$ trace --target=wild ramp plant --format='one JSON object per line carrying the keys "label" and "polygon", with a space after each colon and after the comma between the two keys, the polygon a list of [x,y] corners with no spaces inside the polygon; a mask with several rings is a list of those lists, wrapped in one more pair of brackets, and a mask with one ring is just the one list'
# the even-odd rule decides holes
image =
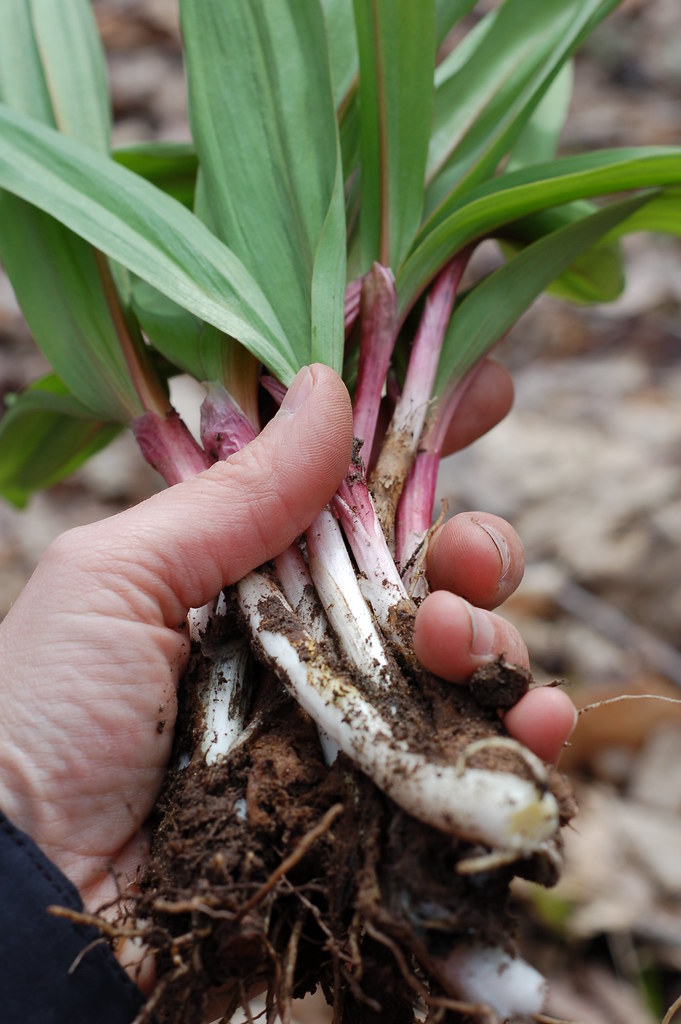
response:
{"label": "wild ramp plant", "polygon": [[[162,1021],[199,1021],[211,992],[220,991],[226,1020],[254,981],[268,985],[268,1014],[289,1018],[291,998],[321,985],[337,1021],[412,1020],[417,1006],[433,1021],[541,1019],[545,985],[516,952],[506,894],[514,874],[552,884],[560,872],[560,831],[573,807],[559,776],[502,732],[495,699],[476,699],[421,672],[410,648],[410,623],[425,586],[421,568],[433,514],[435,475],[445,432],[483,358],[538,295],[548,287],[578,303],[612,300],[623,286],[618,241],[627,232],[681,230],[681,148],[623,149],[555,157],[571,91],[572,56],[618,0],[505,0],[479,16],[474,0],[180,0],[192,145],[143,145],[110,152],[110,107],[103,54],[87,0],[5,0],[0,10],[0,255],[32,332],[54,371],[15,397],[0,423],[0,492],[17,505],[66,475],[128,426],[145,456],[171,485],[240,448],[258,432],[300,367],[321,360],[342,373],[353,395],[357,444],[348,475],[331,504],[294,547],[193,614],[194,658],[181,692],[174,758],[159,806],[152,861],[132,911],[145,925],[160,979],[148,1006]],[[167,380],[184,372],[205,384],[200,445],[169,404]],[[497,240],[506,262],[483,280],[460,286],[471,254],[486,238]],[[379,441],[380,404],[392,407],[391,425]],[[368,452],[381,448],[368,478]]]}

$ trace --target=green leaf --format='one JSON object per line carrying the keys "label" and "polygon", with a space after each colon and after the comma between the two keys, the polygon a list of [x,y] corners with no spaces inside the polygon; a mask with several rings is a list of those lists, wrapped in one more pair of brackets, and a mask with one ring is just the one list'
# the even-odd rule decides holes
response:
{"label": "green leaf", "polygon": [[0,5],[0,100],[8,105],[52,126],[56,124],[52,105],[36,41],[30,3],[25,0],[4,0]]}
{"label": "green leaf", "polygon": [[149,142],[118,148],[112,154],[113,158],[123,166],[149,181],[190,209],[194,208],[197,175],[198,171],[198,159],[193,144],[183,143]]}
{"label": "green leaf", "polygon": [[[626,283],[621,251],[617,241],[600,243],[573,263],[546,289],[552,294],[569,301],[580,303],[609,302],[618,297]],[[513,255],[529,244],[550,233],[592,214],[598,210],[598,205],[588,201],[578,201],[525,218],[506,227],[500,239],[502,252]]]}
{"label": "green leaf", "polygon": [[505,167],[505,174],[527,165],[546,162],[554,157],[567,116],[572,96],[574,73],[572,61],[568,61],[562,67],[539,103],[513,147]]}
{"label": "green leaf", "polygon": [[71,390],[92,412],[106,419],[124,422],[143,411],[131,381],[108,308],[95,255],[91,247],[48,215],[7,193],[0,193],[0,259],[5,267],[30,330],[47,359]]}
{"label": "green leaf", "polygon": [[654,198],[654,194],[646,193],[610,205],[537,241],[475,287],[461,303],[452,317],[445,339],[433,393],[440,396],[493,346],[548,285],[585,253]]}
{"label": "green leaf", "polygon": [[200,381],[215,381],[226,383],[230,363],[229,348],[234,342],[210,325],[205,323],[145,282],[135,279],[132,286],[132,306],[142,329],[154,347],[175,366]]}
{"label": "green leaf", "polygon": [[457,22],[473,9],[478,0],[436,0],[435,10],[436,18],[436,47],[440,47],[451,30]]}
{"label": "green leaf", "polygon": [[220,0],[182,0],[181,9],[188,78],[190,118],[214,231],[226,242],[260,284],[301,364],[310,361],[312,351],[340,370],[342,306],[344,286],[331,288],[325,301],[313,300],[313,280],[319,272],[326,279],[334,261],[334,280],[341,275],[340,257],[330,262],[327,252],[336,245],[344,254],[345,236],[340,154],[324,21],[320,6],[312,0],[252,0],[248,3],[226,5]]}
{"label": "green leaf", "polygon": [[424,232],[397,279],[398,305],[402,317],[427,284],[452,256],[472,240],[497,233],[506,225],[534,213],[580,199],[607,195],[622,191],[674,184],[681,180],[681,148],[665,147],[644,147],[637,149],[607,150],[561,159],[500,176],[449,202],[446,217],[432,229]]}
{"label": "green leaf", "polygon": [[361,212],[362,262],[365,272],[375,260],[396,270],[410,247],[419,225],[423,206],[423,185],[430,127],[435,51],[435,17],[434,0],[354,0],[360,59],[359,105],[361,156]]}
{"label": "green leaf", "polygon": [[320,0],[326,25],[332,80],[336,106],[340,107],[347,101],[347,97],[356,84],[359,66],[356,34],[352,0]]}
{"label": "green leaf", "polygon": [[38,50],[52,104],[56,126],[62,131],[104,153],[109,151],[111,120],[107,74],[104,54],[89,0],[28,0]]}
{"label": "green leaf", "polygon": [[0,495],[20,507],[24,507],[33,492],[50,486],[70,475],[91,456],[108,444],[120,430],[120,426],[92,418],[90,412],[73,398],[60,380],[55,375],[49,375],[35,383],[15,398],[0,420]]}
{"label": "green leaf", "polygon": [[[142,412],[120,348],[96,260],[91,247],[54,220],[6,192],[0,195],[0,254],[28,324],[39,346],[68,385],[90,408],[109,419],[123,421]],[[0,6],[0,97],[18,110],[52,126],[59,122],[63,130],[106,152],[108,143],[109,121],[105,65],[88,0],[66,0],[57,4],[40,0],[9,0]]]}
{"label": "green leaf", "polygon": [[426,215],[431,216],[450,193],[465,190],[494,172],[501,159],[514,144],[537,105],[564,63],[594,27],[621,0],[507,0],[493,16],[491,27],[480,34],[472,51],[466,50],[466,62],[445,79],[439,78],[435,99],[432,136],[428,153]]}
{"label": "green leaf", "polygon": [[143,179],[68,138],[0,105],[0,188],[5,188],[53,215],[59,221],[195,315],[240,340],[287,385],[303,363],[294,352],[260,288],[233,253],[196,218],[187,209]]}
{"label": "green leaf", "polygon": [[640,232],[651,232],[667,234],[677,236],[681,235],[681,186],[666,188],[655,198],[643,207],[636,211],[624,222],[614,227],[606,237],[606,241],[613,241],[625,234]]}

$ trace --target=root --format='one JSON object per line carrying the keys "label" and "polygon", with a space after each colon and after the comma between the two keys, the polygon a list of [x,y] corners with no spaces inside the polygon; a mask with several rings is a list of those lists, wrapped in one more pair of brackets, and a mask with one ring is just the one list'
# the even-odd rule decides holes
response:
{"label": "root", "polygon": [[305,835],[294,850],[279,866],[269,877],[256,893],[243,905],[235,917],[235,921],[242,917],[261,902],[268,893],[272,891],[279,881],[297,865],[320,837],[328,831],[333,823],[344,810],[343,804],[336,804],[327,811],[320,822]]}
{"label": "root", "polygon": [[402,976],[409,986],[426,1007],[445,1010],[450,1010],[472,1016],[484,1024],[494,1024],[493,1010],[483,1004],[473,1004],[463,1001],[455,1000],[448,997],[432,995],[409,967],[403,954],[397,943],[384,933],[374,927],[368,920],[364,925],[368,934],[375,940],[390,950],[396,962]]}

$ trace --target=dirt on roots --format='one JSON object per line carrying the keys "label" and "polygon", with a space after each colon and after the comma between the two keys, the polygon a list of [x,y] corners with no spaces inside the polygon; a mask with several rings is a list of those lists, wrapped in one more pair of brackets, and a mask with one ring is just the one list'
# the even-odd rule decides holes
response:
{"label": "dirt on roots", "polygon": [[[488,851],[484,848],[442,833],[403,812],[341,753],[330,767],[325,762],[315,726],[268,670],[256,664],[248,725],[242,739],[222,761],[209,767],[199,755],[187,762],[183,752],[196,749],[201,722],[198,697],[207,666],[204,655],[196,649],[182,692],[175,742],[176,755],[157,811],[151,857],[133,913],[146,923],[146,940],[156,955],[158,985],[146,1008],[162,1024],[200,1024],[208,1011],[225,1020],[259,988],[267,988],[267,1021],[291,1019],[291,1001],[321,987],[338,1024],[370,1024],[374,1021],[412,1022],[416,1004],[427,1007],[430,1020],[455,1022],[488,1020],[484,1013],[457,1001],[446,989],[438,964],[455,944],[480,941],[514,951],[515,925],[509,904],[509,885],[513,876],[529,877],[549,886],[557,881],[560,839],[551,857],[540,855],[471,874],[457,873],[457,862]],[[512,689],[517,700],[530,682],[500,662],[476,680],[471,690],[419,675],[417,704],[428,707],[432,728],[422,738],[424,751],[436,747],[451,759],[474,740],[502,734],[498,693]],[[472,764],[527,774],[527,766],[509,750],[489,747],[470,758]],[[565,780],[553,771],[548,784],[558,799],[563,824],[575,809]]]}

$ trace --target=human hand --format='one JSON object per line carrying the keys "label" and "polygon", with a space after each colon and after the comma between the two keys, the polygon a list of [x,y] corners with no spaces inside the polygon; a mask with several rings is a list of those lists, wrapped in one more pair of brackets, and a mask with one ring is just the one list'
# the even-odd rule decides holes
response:
{"label": "human hand", "polygon": [[[65,533],[48,551],[0,629],[3,707],[0,723],[0,805],[17,826],[30,834],[79,889],[86,905],[94,909],[115,896],[113,876],[133,877],[146,852],[144,824],[158,794],[171,748],[177,685],[188,656],[187,609],[204,605],[226,586],[287,547],[330,498],[347,469],[351,442],[351,412],[347,394],[337,376],[322,366],[300,373],[277,416],[248,448],[190,481],[179,484],[112,518]],[[439,532],[429,560],[436,586],[463,588],[469,600],[491,606],[514,587],[523,564],[514,534],[506,524],[494,520],[514,552],[503,581],[499,554],[486,528],[456,518]],[[448,643],[435,643],[441,622],[451,631],[451,608],[425,603],[418,616],[415,639],[426,667],[437,670],[438,658],[446,678],[461,678],[475,667],[470,626],[459,633],[470,654],[450,662]],[[545,748],[548,725],[539,726],[520,704],[506,717],[509,729],[540,753]],[[509,626],[496,627],[490,650],[526,663],[526,650]],[[459,601],[447,592],[430,596],[429,601]],[[453,577],[449,561],[453,551],[459,561]],[[470,526],[478,541],[464,543]]]}

